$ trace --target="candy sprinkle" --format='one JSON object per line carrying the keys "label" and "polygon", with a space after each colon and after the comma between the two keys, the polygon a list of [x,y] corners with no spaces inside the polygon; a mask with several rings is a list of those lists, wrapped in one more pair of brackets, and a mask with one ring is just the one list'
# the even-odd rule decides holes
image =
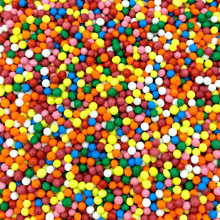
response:
{"label": "candy sprinkle", "polygon": [[156,220],[220,220],[220,19],[220,0],[0,0],[0,220]]}

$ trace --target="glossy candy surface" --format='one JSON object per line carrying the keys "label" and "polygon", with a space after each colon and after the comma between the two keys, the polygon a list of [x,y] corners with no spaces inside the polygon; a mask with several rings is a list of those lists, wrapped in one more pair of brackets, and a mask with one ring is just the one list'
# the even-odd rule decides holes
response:
{"label": "glossy candy surface", "polygon": [[114,220],[118,219],[133,220],[220,220],[220,74],[220,0],[49,0],[0,0],[0,219],[9,220]]}

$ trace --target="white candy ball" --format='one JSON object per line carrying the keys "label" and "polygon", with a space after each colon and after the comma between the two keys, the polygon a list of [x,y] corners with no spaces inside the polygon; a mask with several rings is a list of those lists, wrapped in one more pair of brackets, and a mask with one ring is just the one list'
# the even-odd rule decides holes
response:
{"label": "white candy ball", "polygon": [[31,181],[31,179],[26,177],[25,176],[22,180],[22,184],[26,186],[30,185]]}
{"label": "white candy ball", "polygon": [[130,147],[128,148],[128,152],[130,155],[134,155],[136,152],[136,148],[134,147]]}
{"label": "white candy ball", "polygon": [[129,82],[128,85],[128,89],[133,91],[134,90],[136,89],[136,83],[132,82]]}
{"label": "white candy ball", "polygon": [[177,130],[174,128],[170,128],[168,133],[169,133],[170,136],[175,136],[177,134]]}
{"label": "white candy ball", "polygon": [[45,220],[54,220],[54,214],[52,213],[47,213],[45,218],[47,219]]}
{"label": "white candy ball", "polygon": [[19,196],[17,192],[12,192],[10,196],[10,197],[12,200],[16,200],[20,197]]}
{"label": "white candy ball", "polygon": [[124,8],[128,8],[130,6],[130,2],[126,0],[122,1],[121,5],[122,4]]}
{"label": "white candy ball", "polygon": [[193,166],[193,172],[196,174],[200,174],[201,172],[201,168],[199,166],[195,166],[194,168]]}
{"label": "white candy ball", "polygon": [[25,53],[25,56],[28,58],[30,58],[34,56],[34,52],[32,50],[28,49]]}
{"label": "white candy ball", "polygon": [[90,114],[91,118],[97,118],[98,116],[98,112],[96,111],[92,111]]}
{"label": "white candy ball", "polygon": [[48,136],[52,133],[50,128],[45,128],[43,131],[44,135]]}
{"label": "white candy ball", "polygon": [[36,114],[33,118],[33,120],[37,123],[42,121],[42,116],[40,114]]}
{"label": "white candy ball", "polygon": [[157,104],[159,107],[163,107],[165,104],[164,100],[163,99],[159,99],[157,100]]}
{"label": "white candy ball", "polygon": [[173,35],[172,34],[171,32],[166,32],[165,34],[165,38],[169,40],[171,39]]}
{"label": "white candy ball", "polygon": [[215,82],[215,86],[218,88],[220,88],[220,80],[216,80]]}
{"label": "white candy ball", "polygon": [[18,155],[18,154],[17,150],[11,150],[10,153],[9,153],[12,158],[16,158]]}
{"label": "white candy ball", "polygon": [[147,122],[143,122],[141,125],[141,129],[144,131],[147,131],[149,128],[149,124]]}
{"label": "white candy ball", "polygon": [[155,84],[159,86],[163,84],[163,79],[159,77],[157,79],[156,77]]}
{"label": "white candy ball", "polygon": [[67,171],[71,171],[72,168],[72,164],[70,163],[66,163],[64,167],[65,170]]}
{"label": "white candy ball", "polygon": [[[152,83],[153,82],[153,78],[149,76],[148,75],[145,79],[145,83],[148,85]],[[145,69],[145,70],[147,73],[151,73],[153,70],[153,66],[149,64],[148,64]]]}
{"label": "white candy ball", "polygon": [[204,84],[206,85],[210,85],[212,82],[210,77],[205,77],[204,80]]}
{"label": "white candy ball", "polygon": [[210,22],[217,23],[218,22],[218,18],[215,14],[214,16],[212,16],[210,20],[212,21]]}
{"label": "white candy ball", "polygon": [[195,106],[196,106],[196,101],[194,99],[190,99],[188,102],[188,104],[190,107]]}
{"label": "white candy ball", "polygon": [[164,110],[163,113],[164,118],[165,117],[169,117],[170,115],[170,111],[168,110]]}
{"label": "white candy ball", "polygon": [[12,58],[6,58],[6,62],[8,65],[12,65],[14,62]]}
{"label": "white candy ball", "polygon": [[212,180],[217,183],[218,181],[219,183],[220,179],[217,175],[213,175]]}
{"label": "white candy ball", "polygon": [[112,171],[110,169],[106,169],[105,171],[104,169],[104,176],[108,178],[112,176]]}
{"label": "white candy ball", "polygon": [[197,164],[199,161],[199,157],[197,155],[193,155],[191,158],[191,162],[194,164]]}
{"label": "white candy ball", "polygon": [[100,215],[96,210],[93,214],[93,218],[95,219],[99,219],[100,217]]}
{"label": "white candy ball", "polygon": [[188,171],[186,172],[191,172],[193,169],[191,164],[187,164],[185,167],[185,169]]}
{"label": "white candy ball", "polygon": [[93,214],[94,210],[94,207],[93,206],[89,206],[86,208],[86,212],[89,214]]}
{"label": "white candy ball", "polygon": [[17,99],[16,98],[15,103],[18,107],[21,107],[24,103],[23,99]]}
{"label": "white candy ball", "polygon": [[142,88],[143,93],[148,93],[150,90],[148,86],[144,86],[143,90]]}
{"label": "white candy ball", "polygon": [[139,106],[141,103],[141,99],[136,97],[133,102],[135,104],[133,105]]}
{"label": "white candy ball", "polygon": [[[19,47],[18,44],[15,44],[15,43],[11,45],[11,49],[12,51],[18,51],[19,50]],[[1,51],[1,49],[0,49],[0,52],[3,52],[3,51]],[[2,46],[2,45],[1,45]],[[1,47],[0,47],[1,48]]]}
{"label": "white candy ball", "polygon": [[14,144],[14,140],[10,138],[6,140],[6,145],[10,147]]}
{"label": "white candy ball", "polygon": [[156,211],[156,215],[160,217],[162,217],[164,214],[164,210],[158,209]]}
{"label": "white candy ball", "polygon": [[145,49],[146,54],[147,53],[150,53],[152,50],[150,46],[146,46]]}
{"label": "white candy ball", "polygon": [[212,84],[208,86],[208,90],[211,92],[217,91],[216,90],[216,86],[213,84]]}
{"label": "white candy ball", "polygon": [[142,205],[145,207],[150,207],[151,203],[150,199],[146,198],[144,198],[142,202]]}
{"label": "white candy ball", "polygon": [[163,191],[161,190],[156,190],[155,195],[156,193],[157,198],[162,198],[163,196]]}
{"label": "white candy ball", "polygon": [[99,26],[103,26],[105,23],[104,19],[103,18],[99,18],[96,20],[96,24]]}
{"label": "white candy ball", "polygon": [[64,186],[67,187],[69,187],[69,180],[65,180],[64,182]]}
{"label": "white candy ball", "polygon": [[166,93],[166,88],[165,87],[161,87],[158,89],[158,93],[161,95],[165,95]]}
{"label": "white candy ball", "polygon": [[187,178],[188,176],[188,172],[186,170],[182,170],[180,173],[180,177],[183,178]]}
{"label": "white candy ball", "polygon": [[50,85],[50,81],[48,79],[44,79],[42,82],[42,86],[45,87],[49,87]]}
{"label": "white candy ball", "polygon": [[160,39],[156,36],[154,36],[152,40],[154,41],[152,42],[156,42]]}
{"label": "white candy ball", "polygon": [[195,82],[198,84],[202,84],[204,82],[204,78],[202,76],[198,76],[195,78]]}
{"label": "white candy ball", "polygon": [[46,67],[42,67],[40,70],[41,75],[45,76],[48,75],[49,71],[50,70]]}
{"label": "white candy ball", "polygon": [[8,169],[10,170],[6,170],[8,171],[6,172],[7,176],[12,177],[14,176],[14,171],[12,169]]}
{"label": "white candy ball", "polygon": [[137,150],[143,150],[144,148],[144,143],[142,142],[138,142],[136,145]]}
{"label": "white candy ball", "polygon": [[82,145],[83,148],[86,149],[88,148],[89,144],[88,142],[83,142]]}
{"label": "white candy ball", "polygon": [[127,114],[128,113],[132,111],[133,111],[133,107],[131,106],[127,106],[126,109]]}
{"label": "white candy ball", "polygon": [[4,46],[2,45],[0,45],[0,52],[1,54],[4,50]]}
{"label": "white candy ball", "polygon": [[48,166],[46,169],[46,170],[48,174],[52,174],[53,173],[55,168],[52,166]]}
{"label": "white candy ball", "polygon": [[122,137],[121,135],[121,140],[123,143],[128,142],[129,139],[127,135],[123,135]]}
{"label": "white candy ball", "polygon": [[165,135],[162,137],[162,141],[165,143],[169,143],[170,141],[170,136],[169,135]]}
{"label": "white candy ball", "polygon": [[4,84],[4,77],[0,76],[0,83],[1,85]]}
{"label": "white candy ball", "polygon": [[43,57],[47,57],[46,58],[50,56],[51,53],[49,49],[44,49],[42,52]]}

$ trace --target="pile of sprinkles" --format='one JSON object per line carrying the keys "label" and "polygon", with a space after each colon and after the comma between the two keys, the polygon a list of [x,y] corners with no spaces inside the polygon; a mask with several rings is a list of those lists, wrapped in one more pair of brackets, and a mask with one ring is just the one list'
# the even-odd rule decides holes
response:
{"label": "pile of sprinkles", "polygon": [[0,220],[131,220],[220,220],[220,47],[220,0],[0,0]]}

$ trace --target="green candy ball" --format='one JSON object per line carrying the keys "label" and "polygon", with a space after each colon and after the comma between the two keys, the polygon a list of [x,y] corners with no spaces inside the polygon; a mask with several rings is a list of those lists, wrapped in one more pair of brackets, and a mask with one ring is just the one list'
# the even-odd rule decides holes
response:
{"label": "green candy ball", "polygon": [[57,88],[53,89],[52,93],[54,97],[60,97],[62,94],[62,90],[60,88]]}
{"label": "green candy ball", "polygon": [[4,202],[0,205],[0,209],[5,212],[6,211],[10,208],[9,207],[8,203]]}
{"label": "green candy ball", "polygon": [[7,55],[9,58],[14,58],[16,55],[14,51],[9,51],[8,50]]}
{"label": "green candy ball", "polygon": [[211,99],[214,104],[218,104],[220,100],[220,97],[217,95],[213,95],[211,98]]}
{"label": "green candy ball", "polygon": [[105,167],[109,166],[111,161],[110,160],[109,158],[105,157],[102,161],[102,165]]}
{"label": "green candy ball", "polygon": [[108,121],[106,126],[106,130],[109,132],[113,131],[115,129],[115,125],[114,122],[110,121]]}
{"label": "green candy ball", "polygon": [[25,175],[29,178],[33,177],[35,173],[33,169],[30,168],[26,170]]}
{"label": "green candy ball", "polygon": [[44,182],[42,185],[42,189],[46,191],[49,191],[51,188],[51,184],[47,182]]}
{"label": "green candy ball", "polygon": [[71,198],[64,198],[62,201],[62,205],[65,207],[70,207],[72,205],[72,201]]}
{"label": "green candy ball", "polygon": [[33,136],[32,138],[31,136],[30,142],[33,144],[37,144],[38,140],[39,139],[35,136]]}
{"label": "green candy ball", "polygon": [[135,166],[131,168],[132,170],[132,174],[134,177],[138,177],[140,175],[141,171],[141,166],[136,166],[138,165]]}
{"label": "green candy ball", "polygon": [[179,176],[179,172],[178,169],[173,167],[170,171],[171,176],[174,177],[178,177]]}
{"label": "green candy ball", "polygon": [[69,33],[65,30],[62,30],[61,32],[61,36],[66,39],[67,38],[69,37]]}
{"label": "green candy ball", "polygon": [[185,143],[184,142],[179,142],[177,145],[177,147],[180,151],[184,151],[186,148],[187,147]]}
{"label": "green candy ball", "polygon": [[35,133],[36,132],[41,132],[43,129],[43,127],[41,123],[36,123],[34,126]]}
{"label": "green candy ball", "polygon": [[108,91],[108,95],[112,97],[115,97],[117,93],[116,89],[114,88],[110,88]]}
{"label": "green candy ball", "polygon": [[196,100],[196,104],[198,107],[202,107],[204,105],[204,101],[202,99],[198,99]]}
{"label": "green candy ball", "polygon": [[213,140],[211,143],[211,147],[215,150],[219,150],[220,148],[220,141],[216,140]]}
{"label": "green candy ball", "polygon": [[184,104],[184,100],[183,99],[179,99],[177,102],[178,106],[183,106]]}
{"label": "green candy ball", "polygon": [[150,31],[153,33],[155,33],[159,31],[159,25],[155,24],[152,24],[150,27]]}
{"label": "green candy ball", "polygon": [[219,61],[220,59],[220,53],[219,52],[215,52],[213,53],[211,58],[215,61]]}
{"label": "green candy ball", "polygon": [[119,164],[122,168],[126,168],[128,164],[127,160],[124,158],[123,158],[119,160]]}

